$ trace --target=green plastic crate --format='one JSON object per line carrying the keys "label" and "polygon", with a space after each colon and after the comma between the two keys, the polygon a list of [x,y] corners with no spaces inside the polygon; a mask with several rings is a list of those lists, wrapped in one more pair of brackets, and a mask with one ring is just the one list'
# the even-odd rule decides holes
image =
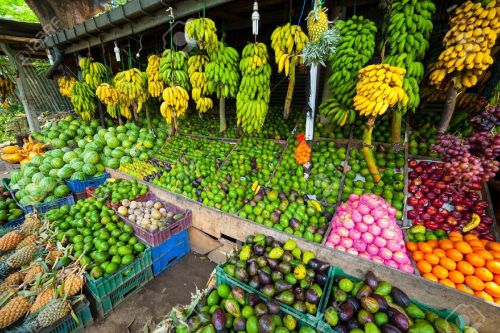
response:
{"label": "green plastic crate", "polygon": [[147,268],[150,268],[152,264],[151,251],[151,247],[146,247],[143,253],[128,265],[120,269],[111,275],[101,277],[98,279],[92,279],[88,273],[86,273],[86,286],[96,297],[101,298],[108,295],[132,279],[133,279]]}
{"label": "green plastic crate", "polygon": [[137,292],[148,282],[153,279],[152,267],[149,267],[138,274],[134,276],[134,278],[125,283],[113,291],[108,295],[101,297],[94,295],[86,286],[85,290],[91,303],[93,309],[100,317],[104,317],[112,312],[129,297]]}
{"label": "green plastic crate", "polygon": [[93,318],[90,309],[90,302],[86,299],[78,303],[77,303],[73,310],[78,319],[78,322],[75,321],[73,317],[69,314],[63,318],[62,318],[53,325],[49,327],[43,329],[38,333],[65,333],[84,332],[85,327],[90,326],[93,322]]}
{"label": "green plastic crate", "polygon": [[[318,304],[318,310],[315,316],[306,313],[302,313],[296,310],[292,307],[285,304],[279,302],[280,306],[284,312],[291,315],[295,318],[302,323],[307,323],[308,326],[312,327],[316,327],[321,318],[320,310],[323,306],[326,301],[327,288],[330,284],[328,280],[327,280],[322,297],[321,296],[320,301]],[[225,272],[223,268],[225,264],[216,266],[216,275],[218,280],[220,276],[220,278],[226,281],[231,281],[232,284],[237,285],[250,292],[258,295],[264,299],[271,299],[260,291],[253,288],[241,281],[235,278],[230,276]],[[332,269],[330,266],[329,277]]]}
{"label": "green plastic crate", "polygon": [[[331,270],[327,286],[327,291],[325,292],[326,298],[325,302],[322,304],[322,308],[320,310],[321,315],[320,319],[316,328],[318,333],[333,333],[337,332],[332,328],[325,322],[323,320],[323,315],[325,311],[328,306],[328,302],[332,291],[334,282],[337,277],[346,277],[352,280],[356,281],[360,281],[362,279],[346,274],[341,268],[333,266]],[[462,330],[464,329],[465,323],[464,319],[458,314],[447,309],[439,310],[429,306],[421,303],[415,299],[411,299],[411,302],[418,306],[420,308],[424,310],[430,311],[436,314],[441,317],[446,319],[456,324]]]}

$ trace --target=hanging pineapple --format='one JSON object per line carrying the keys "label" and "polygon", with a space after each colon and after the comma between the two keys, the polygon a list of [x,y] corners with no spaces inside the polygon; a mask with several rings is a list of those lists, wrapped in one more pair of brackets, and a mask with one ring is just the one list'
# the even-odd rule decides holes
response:
{"label": "hanging pineapple", "polygon": [[309,37],[311,41],[316,41],[320,39],[323,34],[328,28],[328,17],[326,13],[328,8],[323,8],[315,12],[314,10],[309,13],[307,19],[307,28]]}

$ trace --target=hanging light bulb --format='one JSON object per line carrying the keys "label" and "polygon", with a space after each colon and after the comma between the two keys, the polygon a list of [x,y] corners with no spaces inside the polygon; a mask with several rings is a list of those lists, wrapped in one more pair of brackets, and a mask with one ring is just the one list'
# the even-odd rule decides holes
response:
{"label": "hanging light bulb", "polygon": [[259,24],[260,16],[258,12],[258,5],[257,1],[255,1],[253,6],[252,21],[252,27],[253,35],[258,35],[259,31]]}
{"label": "hanging light bulb", "polygon": [[116,40],[114,43],[114,50],[113,48],[115,55],[116,61],[119,62],[121,61],[120,52],[120,50],[118,46]]}
{"label": "hanging light bulb", "polygon": [[49,49],[47,49],[47,55],[50,65],[53,65],[54,63],[54,61],[51,53]]}

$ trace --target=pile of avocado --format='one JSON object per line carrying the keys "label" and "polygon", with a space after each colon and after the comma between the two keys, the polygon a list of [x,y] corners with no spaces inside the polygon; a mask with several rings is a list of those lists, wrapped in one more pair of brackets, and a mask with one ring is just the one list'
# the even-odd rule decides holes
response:
{"label": "pile of avocado", "polygon": [[458,333],[462,332],[456,324],[440,317],[432,311],[424,310],[410,300],[405,292],[386,281],[379,280],[372,271],[368,271],[364,279],[359,281],[346,276],[340,272],[336,275],[327,308],[324,313],[323,321],[339,333],[400,333],[404,332],[413,333]]}
{"label": "pile of avocado", "polygon": [[273,300],[265,301],[255,294],[246,292],[240,287],[232,287],[226,284],[219,284],[210,294],[198,304],[194,314],[182,323],[176,325],[176,333],[198,332],[203,333],[230,332],[265,333],[290,333],[294,332],[303,333],[313,333],[315,330],[305,325],[301,325],[293,316],[282,312],[277,301]]}
{"label": "pile of avocado", "polygon": [[17,204],[12,198],[8,192],[0,196],[0,226],[16,220],[23,216],[23,211],[19,208]]}
{"label": "pile of avocado", "polygon": [[314,316],[318,313],[318,306],[323,295],[328,277],[329,265],[316,259],[314,253],[310,251],[303,251],[297,247],[295,240],[288,240],[284,245],[269,236],[259,234],[247,237],[245,245],[240,250],[237,256],[230,257],[223,269],[228,275],[241,281],[268,297],[276,300],[300,313],[307,313]]}
{"label": "pile of avocado", "polygon": [[104,184],[98,187],[94,191],[94,193],[97,197],[106,199],[109,202],[113,204],[119,204],[123,199],[132,200],[137,198],[140,196],[144,195],[148,192],[148,188],[146,185],[138,183],[137,180],[113,179],[109,178]]}
{"label": "pile of avocado", "polygon": [[91,277],[96,279],[104,275],[111,275],[120,268],[133,262],[146,248],[133,234],[133,228],[121,221],[115,211],[105,205],[104,199],[87,198],[79,201],[73,206],[65,206],[49,211],[46,215],[46,219],[51,222],[51,229],[57,232],[57,240],[72,248],[71,258],[80,258],[79,264],[89,272]]}

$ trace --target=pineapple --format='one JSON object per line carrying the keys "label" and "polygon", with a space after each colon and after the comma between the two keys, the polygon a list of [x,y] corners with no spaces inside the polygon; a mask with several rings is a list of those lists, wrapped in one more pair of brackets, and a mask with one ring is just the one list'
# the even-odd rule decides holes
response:
{"label": "pineapple", "polygon": [[70,304],[67,300],[63,299],[56,299],[52,301],[37,314],[36,320],[37,328],[40,329],[51,325],[68,314],[71,310]]}
{"label": "pineapple", "polygon": [[38,238],[34,235],[30,235],[26,237],[16,246],[16,250],[20,249],[28,245],[29,244],[34,243],[37,239]]}
{"label": "pineapple", "polygon": [[22,283],[23,283],[24,278],[24,274],[20,272],[15,272],[13,273],[12,273],[5,279],[5,283],[10,285],[13,286],[18,286]]}
{"label": "pineapple", "polygon": [[24,296],[18,295],[6,303],[0,310],[0,329],[8,327],[26,314],[27,314],[30,308],[30,304]]}
{"label": "pineapple", "polygon": [[4,298],[6,295],[12,293],[16,291],[12,286],[6,283],[2,283],[1,285],[0,283],[0,299]]}
{"label": "pineapple", "polygon": [[2,237],[0,239],[0,251],[1,251],[5,252],[15,248],[23,239],[24,238],[22,233],[16,230],[14,231],[9,232]]}
{"label": "pineapple", "polygon": [[53,290],[52,286],[41,291],[37,296],[31,307],[30,312],[33,313],[37,311],[46,305],[53,299],[54,295],[54,288]]}
{"label": "pineapple", "polygon": [[55,249],[54,250],[50,250],[45,259],[46,262],[51,263],[55,263],[59,258],[63,257],[63,252],[59,250]]}
{"label": "pineapple", "polygon": [[328,17],[326,13],[327,9],[323,8],[318,10],[317,17],[314,10],[309,13],[307,20],[307,27],[309,36],[311,41],[316,41],[321,38],[322,34],[328,29]]}
{"label": "pineapple", "polygon": [[20,230],[24,235],[30,235],[34,234],[39,230],[42,225],[41,221],[36,213],[32,213],[24,217],[25,218],[24,223],[21,225]]}
{"label": "pineapple", "polygon": [[37,249],[35,244],[32,243],[18,250],[17,250],[11,255],[7,258],[5,262],[0,262],[0,279],[2,279],[8,274],[10,270],[20,268],[21,266],[29,264],[35,254]]}
{"label": "pineapple", "polygon": [[36,264],[29,268],[26,272],[26,274],[24,278],[24,283],[28,283],[34,280],[40,274],[44,272],[44,271],[40,264],[36,263]]}
{"label": "pineapple", "polygon": [[82,275],[78,275],[75,273],[71,273],[64,279],[63,288],[63,295],[66,296],[73,296],[80,292],[82,288],[84,283],[84,279]]}

